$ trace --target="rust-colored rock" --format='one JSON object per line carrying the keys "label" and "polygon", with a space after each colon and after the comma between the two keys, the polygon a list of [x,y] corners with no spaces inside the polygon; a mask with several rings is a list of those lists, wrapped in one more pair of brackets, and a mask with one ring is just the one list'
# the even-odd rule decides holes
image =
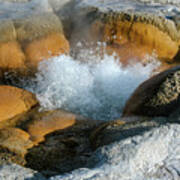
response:
{"label": "rust-colored rock", "polygon": [[[141,22],[134,22],[129,23],[128,21],[122,22],[123,21],[117,19],[117,22],[113,22],[115,23],[115,27],[111,27],[113,26],[110,23],[105,25],[104,36],[104,41],[110,43],[120,45],[132,44],[132,46],[129,46],[128,50],[132,53],[132,51],[136,52],[137,50],[136,48],[139,48],[145,53],[143,54],[152,54],[153,52],[154,51],[160,59],[165,59],[172,60],[175,55],[177,54],[178,50],[178,42],[172,40],[170,36],[165,32],[161,31],[158,27],[154,26],[154,25]],[[115,31],[113,36],[112,33],[113,29]],[[121,48],[118,49],[121,51]],[[133,46],[137,46],[134,48]]]}
{"label": "rust-colored rock", "polygon": [[17,37],[16,31],[13,22],[10,20],[0,20],[0,68],[3,70],[13,70],[18,69],[25,68],[25,56],[22,50],[20,45],[17,41],[16,39]]}
{"label": "rust-colored rock", "polygon": [[179,45],[177,41],[172,39],[167,33],[168,32],[164,32],[157,27],[151,24],[147,24],[139,22],[137,22],[132,25],[132,28],[129,35],[130,39],[131,42],[135,42],[138,46],[146,46],[146,52],[151,55],[154,50],[158,58],[164,60],[162,59],[172,60],[177,53],[179,49]]}
{"label": "rust-colored rock", "polygon": [[[159,16],[156,14],[146,12],[124,12],[116,10],[111,11],[107,9],[103,11],[100,7],[95,8],[89,7],[89,9],[87,4],[87,13],[84,12],[84,16],[79,13],[79,15],[83,20],[79,23],[79,27],[76,27],[71,39],[72,42],[75,41],[75,45],[78,41],[82,41],[85,45],[89,42],[94,42],[95,45],[97,41],[105,42],[108,47],[104,49],[109,53],[116,52],[120,59],[124,64],[128,64],[128,61],[138,60],[138,61],[146,59],[146,55],[157,54],[157,58],[164,62],[173,62],[175,57],[179,50],[180,32],[175,22],[166,18],[165,16]],[[79,30],[84,26],[83,32]],[[75,39],[73,35],[77,36]]]}
{"label": "rust-colored rock", "polygon": [[62,23],[56,15],[52,13],[43,13],[36,15],[32,15],[21,18],[19,18],[12,20],[0,20],[0,68],[5,72],[13,72],[14,76],[29,75],[33,75],[36,70],[38,63],[41,61],[57,55],[69,53],[69,48],[70,50],[69,44],[64,35]]}
{"label": "rust-colored rock", "polygon": [[60,110],[55,110],[57,111],[51,111],[39,113],[34,114],[33,119],[35,120],[28,122],[27,127],[27,129],[26,127],[28,133],[30,134],[31,138],[35,144],[38,144],[40,142],[44,141],[44,136],[57,130],[59,130],[64,129],[73,125],[76,123],[77,116],[71,113]]}
{"label": "rust-colored rock", "polygon": [[15,117],[20,114],[28,111],[29,110],[38,103],[34,95],[31,93],[25,90],[19,88],[8,86],[0,86],[0,122],[2,122]]}
{"label": "rust-colored rock", "polygon": [[28,134],[24,131],[20,129],[16,128],[3,128],[5,129],[0,129],[0,147],[3,148],[7,149],[11,152],[15,153],[23,157],[27,152],[27,150],[33,146],[33,144],[31,140],[28,138],[30,138],[29,134]]}
{"label": "rust-colored rock", "polygon": [[[160,60],[165,60],[172,61],[174,57],[178,52],[179,48],[179,42],[178,44],[179,37],[175,37],[171,34],[169,34],[170,29],[176,31],[172,22],[164,21],[158,16],[149,15],[141,14],[134,15],[132,14],[120,13],[108,14],[108,12],[106,18],[105,16],[106,22],[104,28],[104,32],[102,40],[106,42],[111,48],[119,46],[118,49],[116,47],[115,51],[123,59],[125,55],[128,57],[126,61],[129,60],[128,53],[130,56],[134,54],[135,58],[139,56],[142,60],[145,57],[141,55],[151,54],[155,52]],[[159,23],[161,24],[157,26],[156,22]],[[122,52],[126,49],[125,53]]]}
{"label": "rust-colored rock", "polygon": [[28,44],[25,48],[25,53],[27,60],[27,65],[30,66],[37,67],[38,63],[43,60],[45,60],[51,57],[60,55],[61,54],[68,54],[69,52],[69,44],[64,35],[59,33],[52,33],[42,38],[35,40]]}
{"label": "rust-colored rock", "polygon": [[123,111],[123,116],[137,116],[135,115],[142,116],[168,116],[170,115],[178,109],[180,105],[179,97],[180,91],[180,66],[179,66],[172,68],[165,71],[154,76],[141,84],[135,91],[132,95],[127,102]]}
{"label": "rust-colored rock", "polygon": [[106,46],[105,51],[107,54],[112,55],[114,53],[116,53],[117,57],[121,58],[120,59],[120,62],[124,65],[128,65],[130,63],[138,62],[143,60],[144,62],[146,55],[147,57],[147,51],[146,47],[144,47],[138,46],[133,43],[126,43],[122,45],[114,44],[115,45],[110,45]]}
{"label": "rust-colored rock", "polygon": [[26,64],[29,68],[34,67],[32,68],[36,68],[39,62],[41,61],[49,58],[55,56],[65,53],[69,53],[69,44],[64,35],[63,28],[62,24],[60,20],[55,14],[51,13],[41,13],[43,14],[33,15],[22,19],[18,19],[14,20],[15,27],[17,32],[17,39],[20,43],[22,48],[23,48],[26,58]]}
{"label": "rust-colored rock", "polygon": [[19,43],[15,41],[9,41],[11,42],[1,43],[0,44],[0,68],[5,69],[3,70],[8,70],[23,69],[25,68],[25,63],[24,65],[25,60],[25,56],[21,49]]}
{"label": "rust-colored rock", "polygon": [[[80,117],[81,116],[76,116],[76,123],[68,128],[57,130],[47,135],[46,136],[44,141],[28,150],[26,157],[27,162],[26,167],[32,168],[41,172],[48,171],[57,174],[68,172],[81,167],[85,167],[88,160],[93,153],[90,142],[90,135],[94,128],[104,122],[102,121],[96,121]],[[68,114],[66,111],[65,115]]]}
{"label": "rust-colored rock", "polygon": [[[96,121],[90,120],[81,116],[73,114],[69,112],[61,110],[57,110],[41,112],[39,110],[38,106],[28,112],[23,114],[18,117],[18,123],[14,125],[7,127],[0,127],[0,164],[11,163],[15,163],[38,170],[51,170],[55,172],[57,170],[60,172],[72,170],[76,166],[80,167],[86,163],[88,157],[90,157],[86,155],[92,152],[90,145],[89,137],[90,133],[98,124],[102,123],[102,121]],[[57,164],[61,164],[60,166]]]}

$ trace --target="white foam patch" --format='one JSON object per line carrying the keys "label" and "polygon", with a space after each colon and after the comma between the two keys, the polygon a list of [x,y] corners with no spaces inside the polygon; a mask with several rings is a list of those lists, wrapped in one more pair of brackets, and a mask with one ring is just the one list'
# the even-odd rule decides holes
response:
{"label": "white foam patch", "polygon": [[119,142],[114,143],[110,145],[99,148],[94,154],[95,155],[91,158],[98,163],[91,169],[85,168],[81,168],[73,171],[64,175],[53,177],[49,180],[87,180],[180,180],[180,125],[176,124],[173,125],[165,125],[154,129],[141,135],[128,138]]}
{"label": "white foam patch", "polygon": [[35,15],[36,14],[52,12],[52,9],[48,2],[48,0],[30,0],[32,1],[26,0],[9,0],[3,1],[5,0],[0,0],[0,19],[9,19],[24,18],[27,16]]}
{"label": "white foam patch", "polygon": [[132,65],[127,66],[126,68],[122,66],[122,64],[118,63],[114,56],[109,56],[105,55],[102,61],[96,57],[97,63],[82,63],[76,60],[69,56],[63,55],[47,60],[43,61],[39,66],[39,73],[37,73],[36,81],[37,83],[36,87],[32,91],[36,93],[37,97],[40,102],[41,106],[45,109],[55,109],[60,108],[77,113],[78,113],[91,118],[101,120],[107,120],[114,119],[120,117],[123,107],[127,99],[137,86],[151,75],[152,71],[157,65],[156,63],[150,63],[149,65],[145,66],[139,63]]}

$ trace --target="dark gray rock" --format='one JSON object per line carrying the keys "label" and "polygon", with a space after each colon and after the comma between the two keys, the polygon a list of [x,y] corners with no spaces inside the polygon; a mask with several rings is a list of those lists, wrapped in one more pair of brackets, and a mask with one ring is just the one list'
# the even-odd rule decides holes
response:
{"label": "dark gray rock", "polygon": [[179,108],[180,104],[179,93],[180,95],[180,66],[177,66],[177,67],[169,69],[149,79],[141,84],[135,91],[132,95],[127,102],[123,111],[123,116],[134,116],[138,115],[147,116],[169,116]]}
{"label": "dark gray rock", "polygon": [[87,164],[87,162],[93,151],[91,147],[90,138],[91,133],[98,125],[102,123],[101,121],[96,121],[83,119],[76,121],[75,125],[72,126],[63,130],[56,131],[46,136],[45,141],[38,145],[30,149],[29,150],[26,156],[26,162],[27,160],[26,167],[28,167],[37,170],[47,176],[55,175],[71,171],[78,168],[83,167]]}
{"label": "dark gray rock", "polygon": [[129,117],[127,118],[122,118],[118,120],[108,122],[103,124],[94,130],[91,135],[91,142],[94,149],[98,148],[98,147],[110,144],[116,141],[121,141],[127,138],[132,137],[139,135],[143,135],[144,133],[153,129],[154,128],[160,127],[160,126],[168,121],[167,119],[163,118],[158,118],[154,119],[146,117]]}

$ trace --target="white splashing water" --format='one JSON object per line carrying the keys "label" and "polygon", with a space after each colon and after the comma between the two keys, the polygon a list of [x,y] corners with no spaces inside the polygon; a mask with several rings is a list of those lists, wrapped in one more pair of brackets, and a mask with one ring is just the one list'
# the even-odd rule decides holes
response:
{"label": "white splashing water", "polygon": [[180,180],[180,124],[175,124],[173,125],[166,125],[153,129],[150,131],[138,136],[130,137],[124,140],[116,142],[107,146],[102,147],[96,150],[92,159],[95,159],[97,163],[94,168],[90,169],[86,168],[82,168],[78,169],[66,174],[50,178],[50,180],[109,180]]}
{"label": "white splashing water", "polygon": [[72,112],[78,113],[91,118],[101,120],[109,120],[114,119],[120,117],[123,107],[127,99],[137,86],[151,75],[152,71],[157,65],[157,63],[152,63],[146,66],[146,67],[139,63],[132,65],[127,66],[126,68],[122,66],[122,64],[118,63],[114,56],[105,55],[103,59],[104,60],[96,59],[98,63],[83,63],[73,59],[72,57],[64,55],[56,57],[44,61],[40,63],[39,68],[39,72],[37,73],[36,82],[37,82],[36,86],[33,90],[36,94],[39,101],[41,105],[44,109],[55,109],[60,108],[65,109]]}

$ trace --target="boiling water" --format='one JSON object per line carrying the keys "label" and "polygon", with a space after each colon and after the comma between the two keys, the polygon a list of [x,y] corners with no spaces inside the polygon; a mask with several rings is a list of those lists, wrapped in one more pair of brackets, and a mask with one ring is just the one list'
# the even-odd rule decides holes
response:
{"label": "boiling water", "polygon": [[102,61],[96,55],[96,64],[90,61],[83,63],[69,56],[63,55],[54,58],[43,61],[39,66],[39,70],[34,81],[36,82],[34,86],[27,87],[36,94],[39,101],[43,109],[55,109],[60,108],[83,115],[89,117],[93,119],[104,120],[109,120],[117,118],[121,116],[122,109],[126,101],[130,95],[139,84],[146,79],[151,75],[152,71],[158,64],[153,61],[148,66],[144,66],[140,63],[135,64],[124,67],[117,60],[114,56],[105,55]]}

